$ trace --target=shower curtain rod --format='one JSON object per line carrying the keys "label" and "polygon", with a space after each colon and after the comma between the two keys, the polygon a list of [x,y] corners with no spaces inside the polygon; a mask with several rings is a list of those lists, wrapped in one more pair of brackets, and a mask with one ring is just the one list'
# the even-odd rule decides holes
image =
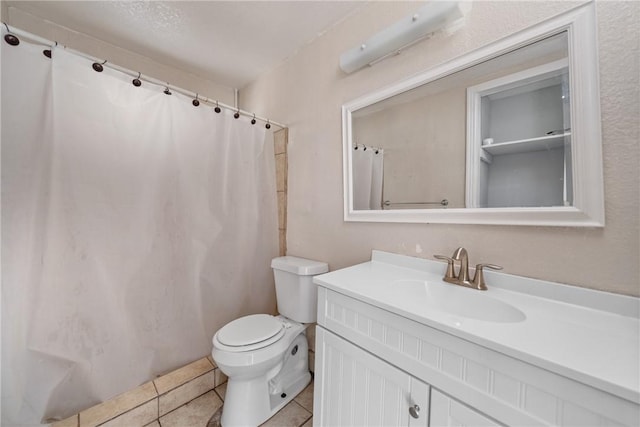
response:
{"label": "shower curtain rod", "polygon": [[216,100],[212,100],[207,97],[202,98],[199,93],[194,92],[175,86],[169,84],[155,78],[141,75],[141,73],[110,63],[106,60],[102,60],[84,53],[60,44],[56,41],[52,41],[20,29],[13,27],[10,28],[7,23],[2,22],[8,33],[28,39],[30,42],[49,47],[60,46],[71,53],[132,77],[139,80],[147,82],[154,85],[166,88],[198,101],[209,105],[213,107],[218,107],[233,111],[237,114],[236,120],[240,116],[244,116],[261,121],[270,125],[276,126],[282,129],[286,128],[287,126],[272,120],[258,116],[254,113],[225,104]]}

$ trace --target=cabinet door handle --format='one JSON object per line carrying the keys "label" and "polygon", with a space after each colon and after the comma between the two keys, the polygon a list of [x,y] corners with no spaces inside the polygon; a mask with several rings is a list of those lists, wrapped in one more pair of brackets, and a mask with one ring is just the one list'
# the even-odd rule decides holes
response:
{"label": "cabinet door handle", "polygon": [[409,408],[409,412],[412,417],[416,419],[420,417],[419,416],[420,407],[416,404]]}

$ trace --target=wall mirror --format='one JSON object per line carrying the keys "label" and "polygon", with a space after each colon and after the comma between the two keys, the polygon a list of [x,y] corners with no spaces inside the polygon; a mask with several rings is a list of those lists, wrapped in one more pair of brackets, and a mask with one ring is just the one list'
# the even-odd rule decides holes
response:
{"label": "wall mirror", "polygon": [[591,2],[391,86],[366,95],[343,106],[343,126],[345,221],[353,221],[582,226],[604,226],[604,208],[598,76],[594,7]]}

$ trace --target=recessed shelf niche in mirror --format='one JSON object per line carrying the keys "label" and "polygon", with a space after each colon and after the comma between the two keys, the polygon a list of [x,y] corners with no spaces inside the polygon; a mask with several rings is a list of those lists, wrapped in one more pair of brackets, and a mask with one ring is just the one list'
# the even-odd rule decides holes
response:
{"label": "recessed shelf niche in mirror", "polygon": [[533,45],[545,45],[546,52],[563,52],[563,58],[495,79],[467,88],[467,173],[470,178],[466,191],[466,207],[548,207],[571,206],[573,197],[572,176],[569,69],[566,51],[568,35],[564,32]]}
{"label": "recessed shelf niche in mirror", "polygon": [[345,221],[416,222],[574,226],[604,226],[604,217],[598,75],[593,4],[587,4],[396,84],[364,96],[343,106],[343,128],[345,200]]}

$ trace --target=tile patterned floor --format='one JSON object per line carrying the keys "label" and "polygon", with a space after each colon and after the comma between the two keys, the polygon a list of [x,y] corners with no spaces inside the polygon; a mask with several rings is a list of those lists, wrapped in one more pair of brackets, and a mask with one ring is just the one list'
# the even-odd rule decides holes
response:
{"label": "tile patterned floor", "polygon": [[[84,410],[66,419],[52,423],[52,427],[215,427],[220,427],[220,421],[227,385],[227,377],[219,370],[211,357],[205,357],[106,401]],[[313,387],[313,382],[262,426],[270,427],[312,427]]]}
{"label": "tile patterned floor", "polygon": [[[271,418],[261,425],[261,427],[312,427],[313,398],[313,382],[311,382],[303,391]],[[209,407],[210,418],[207,427],[219,427],[221,413],[223,408],[220,406],[213,409]],[[214,391],[221,401],[224,401],[227,383],[217,386]],[[161,418],[160,421],[161,427],[186,426],[194,426],[205,425],[199,420],[194,424],[187,424],[187,418],[183,424],[176,424],[166,425]]]}

